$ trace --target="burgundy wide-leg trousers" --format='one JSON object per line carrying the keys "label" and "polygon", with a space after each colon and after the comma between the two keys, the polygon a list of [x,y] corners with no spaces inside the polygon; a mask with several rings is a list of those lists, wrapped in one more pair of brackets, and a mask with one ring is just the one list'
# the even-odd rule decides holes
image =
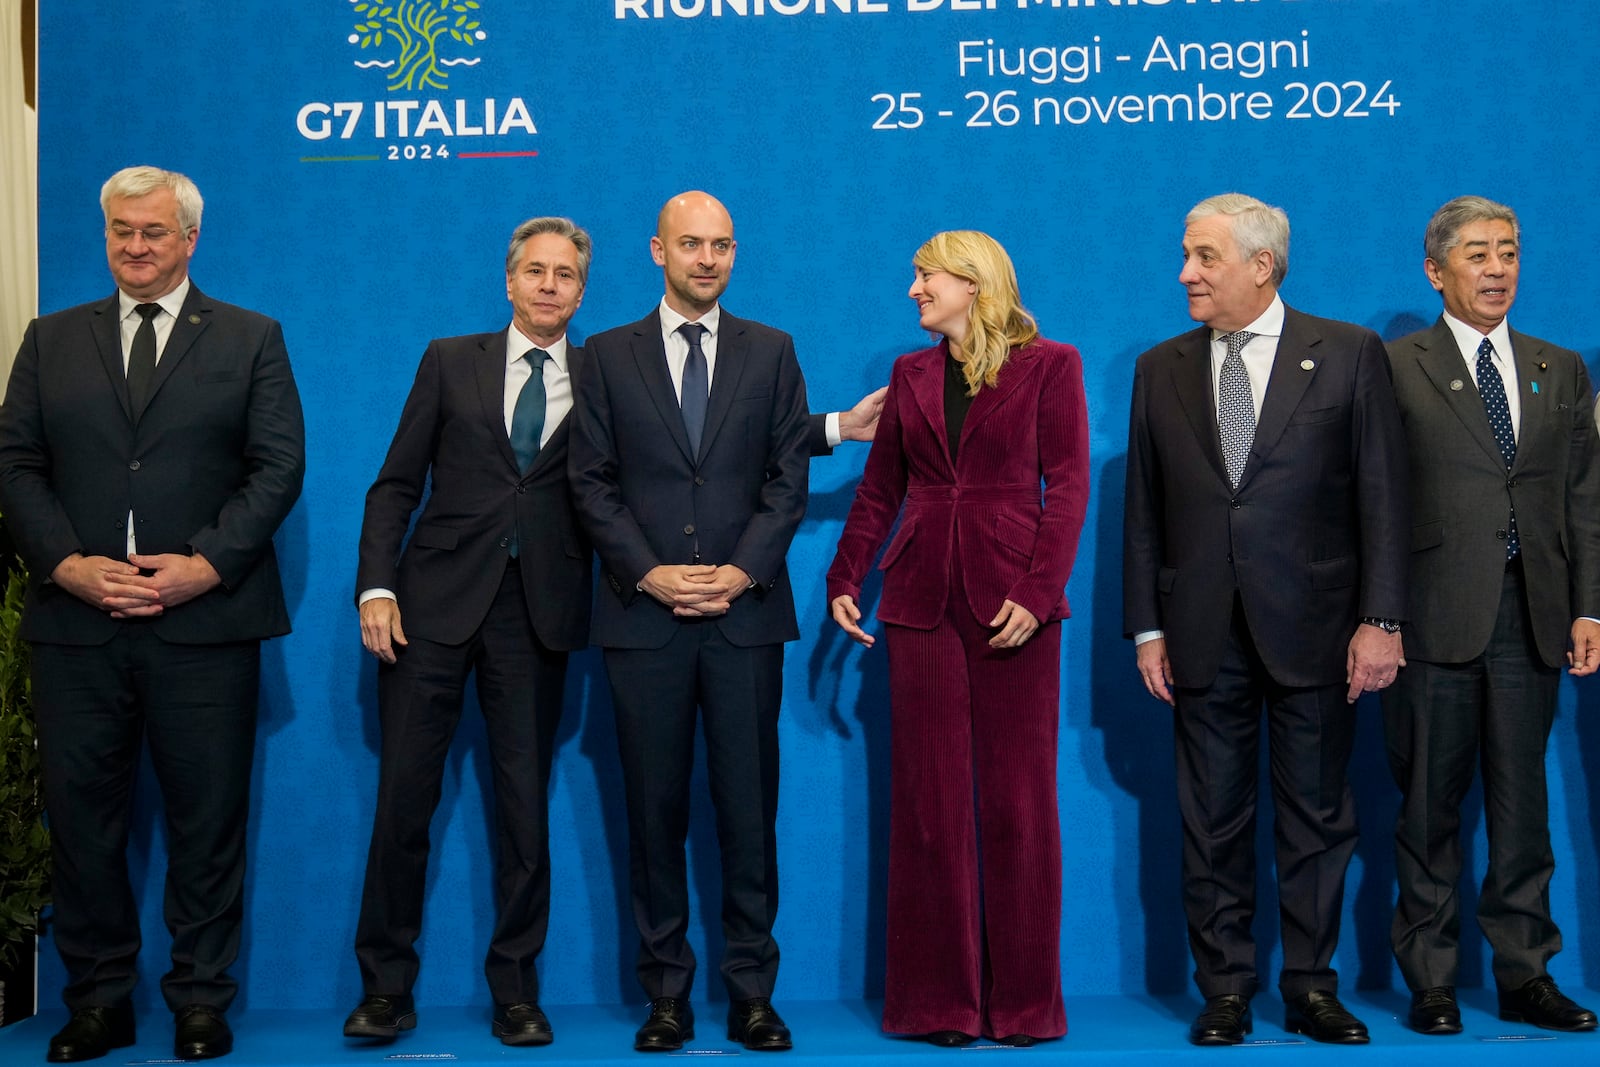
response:
{"label": "burgundy wide-leg trousers", "polygon": [[892,710],[890,855],[888,881],[885,1031],[916,1034],[947,1030],[1001,1037],[1022,1033],[1041,1038],[1060,1037],[1066,1030],[1059,961],[1061,853],[1056,786],[1060,642],[1060,622],[1045,624],[1020,649],[994,650],[986,644],[993,632],[973,617],[958,573],[954,575],[945,619],[933,631],[887,626]]}

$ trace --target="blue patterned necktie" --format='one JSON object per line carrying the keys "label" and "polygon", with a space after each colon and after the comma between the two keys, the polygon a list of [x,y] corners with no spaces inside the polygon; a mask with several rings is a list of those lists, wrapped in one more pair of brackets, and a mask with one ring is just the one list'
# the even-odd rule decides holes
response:
{"label": "blue patterned necktie", "polygon": [[1242,352],[1246,344],[1256,335],[1245,330],[1224,335],[1219,339],[1226,343],[1226,355],[1221,367],[1218,383],[1218,423],[1223,455],[1231,487],[1237,490],[1251,447],[1257,421],[1250,379],[1242,360]]}
{"label": "blue patterned necktie", "polygon": [[[1508,471],[1513,465],[1516,454],[1516,441],[1503,380],[1493,360],[1494,348],[1488,337],[1484,337],[1477,350],[1476,373],[1479,392],[1484,404],[1490,427]],[[1520,545],[1513,507],[1507,528],[1506,557],[1508,561],[1518,556]]]}
{"label": "blue patterned necktie", "polygon": [[546,396],[543,374],[543,363],[550,355],[542,349],[532,347],[522,358],[532,366],[532,374],[519,393],[514,406],[510,434],[510,440],[520,471],[527,471],[538,453],[545,419]]}
{"label": "blue patterned necktie", "polygon": [[708,366],[701,342],[706,328],[697,323],[685,323],[677,329],[688,341],[688,355],[683,369],[680,396],[680,404],[683,421],[693,456],[698,456],[706,417],[709,389]]}

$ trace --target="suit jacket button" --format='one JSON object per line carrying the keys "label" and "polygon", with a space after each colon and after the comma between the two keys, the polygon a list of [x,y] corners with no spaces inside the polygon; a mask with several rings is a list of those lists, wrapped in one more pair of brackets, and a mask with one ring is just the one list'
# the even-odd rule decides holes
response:
{"label": "suit jacket button", "polygon": [[132,471],[137,471],[140,469],[141,465],[139,460],[135,459],[129,463],[129,469]]}
{"label": "suit jacket button", "polygon": [[1513,479],[1508,479],[1506,486],[1508,490],[1517,488],[1518,484],[1517,480]]}
{"label": "suit jacket button", "polygon": [[508,537],[504,537],[499,540],[499,547],[505,548],[509,546],[510,540]]}
{"label": "suit jacket button", "polygon": [[1497,530],[1495,536],[1497,540],[1506,540],[1508,535],[1506,530],[1502,529],[1501,530]]}
{"label": "suit jacket button", "polygon": [[526,493],[528,487],[524,484],[520,483],[516,486],[516,490],[519,494]]}
{"label": "suit jacket button", "polygon": [[686,535],[693,535],[695,531],[693,524],[686,524],[683,528],[683,533]]}
{"label": "suit jacket button", "polygon": [[1231,507],[1236,510],[1241,509],[1243,504],[1237,499],[1233,499],[1231,502]]}
{"label": "suit jacket button", "polygon": [[703,486],[705,483],[703,477],[696,475],[693,480],[696,486]]}

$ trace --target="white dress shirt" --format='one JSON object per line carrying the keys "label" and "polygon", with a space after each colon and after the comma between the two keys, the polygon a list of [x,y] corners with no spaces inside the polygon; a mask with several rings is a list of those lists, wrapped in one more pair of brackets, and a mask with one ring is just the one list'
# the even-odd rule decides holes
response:
{"label": "white dress shirt", "polygon": [[706,360],[708,393],[714,379],[720,328],[720,303],[696,320],[690,320],[671,308],[664,297],[659,307],[663,343],[669,371],[675,394],[681,403],[683,370],[688,357],[689,347],[687,339],[677,332],[680,326],[688,322],[697,322],[705,328],[700,343]]}

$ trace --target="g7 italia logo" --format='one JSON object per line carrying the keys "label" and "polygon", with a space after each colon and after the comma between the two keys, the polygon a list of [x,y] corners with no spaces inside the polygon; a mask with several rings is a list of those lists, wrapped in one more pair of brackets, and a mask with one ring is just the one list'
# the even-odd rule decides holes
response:
{"label": "g7 italia logo", "polygon": [[[537,157],[529,139],[539,133],[527,104],[512,86],[495,86],[495,72],[481,69],[468,75],[459,68],[479,68],[485,57],[476,54],[490,37],[483,27],[479,0],[347,0],[354,22],[345,40],[357,53],[352,65],[361,70],[383,72],[384,95],[375,100],[315,101],[302,105],[296,116],[296,130],[305,141],[346,141],[348,153],[300,157],[302,162],[362,162]],[[463,84],[476,82],[483,95],[446,99],[433,94],[448,90],[453,75]]]}

